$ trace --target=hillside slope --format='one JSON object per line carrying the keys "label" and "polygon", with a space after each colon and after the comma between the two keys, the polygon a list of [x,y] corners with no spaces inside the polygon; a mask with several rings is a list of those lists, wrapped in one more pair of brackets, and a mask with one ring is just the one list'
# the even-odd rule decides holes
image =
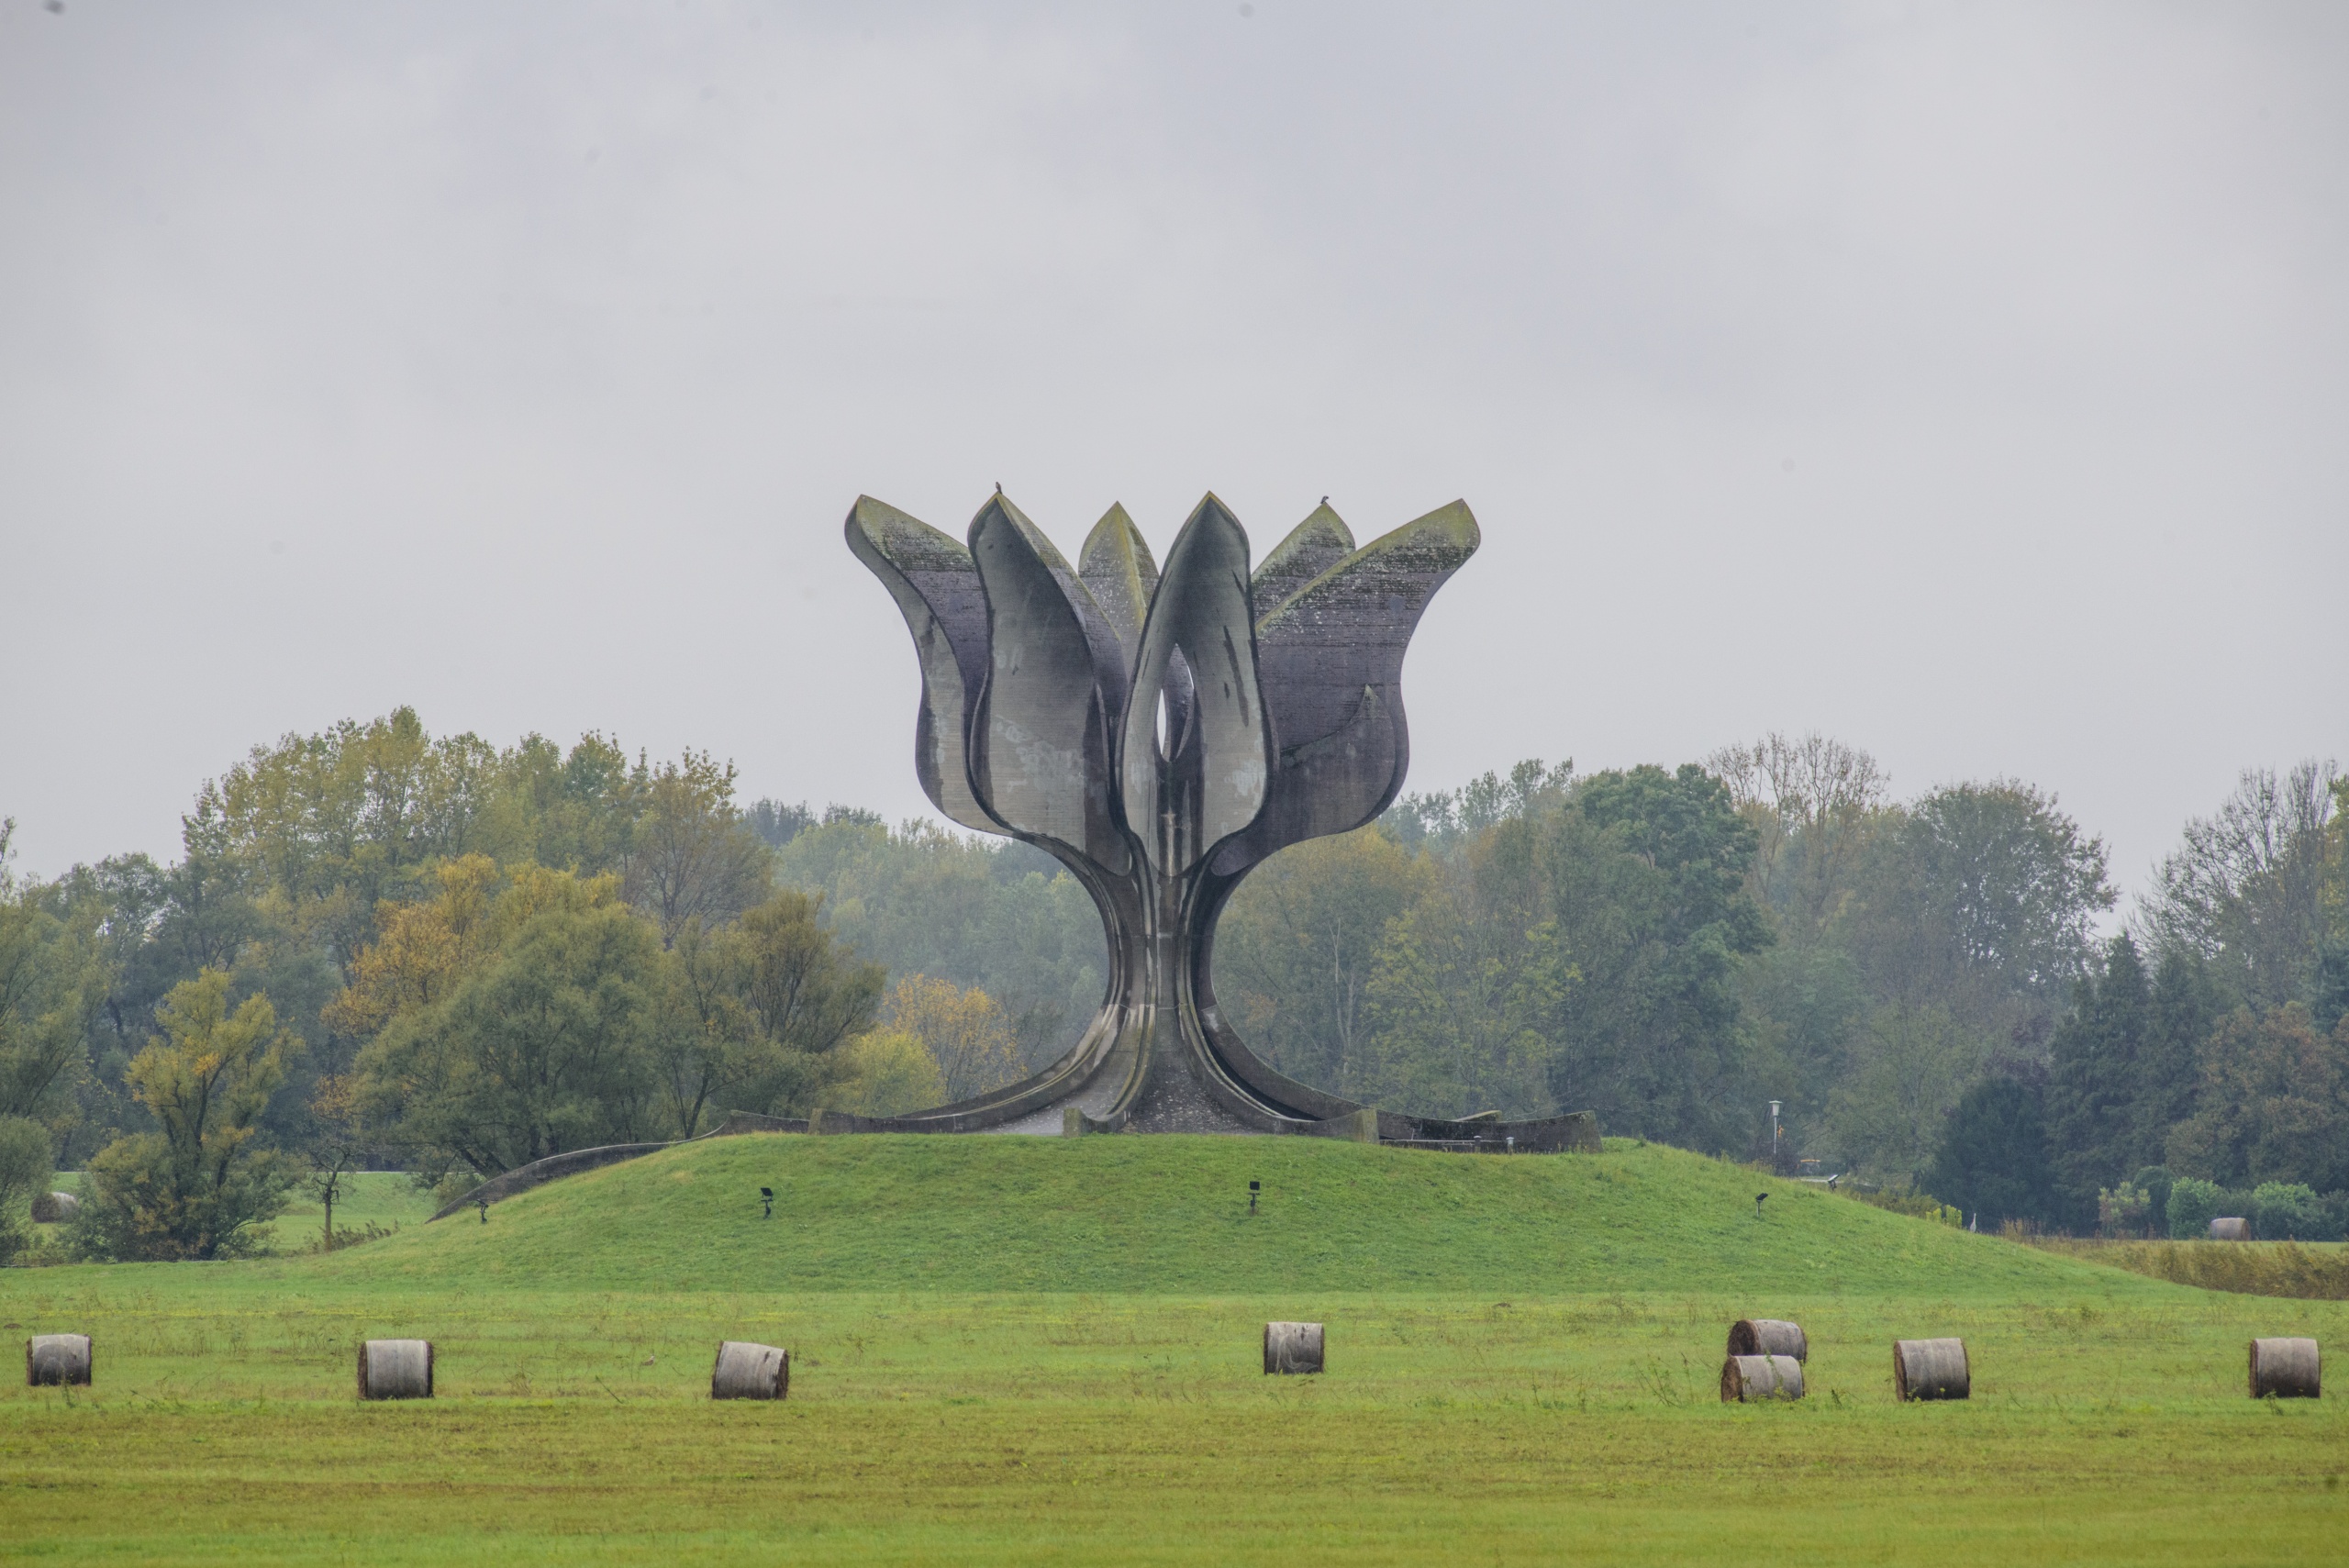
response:
{"label": "hillside slope", "polygon": [[[1295,1289],[1549,1294],[1739,1289],[1819,1296],[1848,1291],[1972,1298],[2089,1290],[2107,1295],[2172,1287],[1876,1208],[1676,1150],[1611,1143],[1604,1155],[1459,1156],[1306,1139],[754,1136],[707,1140],[547,1185],[492,1207],[488,1224],[454,1218],[306,1264],[302,1271],[342,1279],[620,1290],[781,1291],[896,1289],[1242,1294]],[[777,1192],[774,1218],[761,1218],[760,1186]],[[1248,1214],[1249,1180],[1264,1183],[1257,1214]],[[1753,1194],[1772,1194],[1757,1220]]]}

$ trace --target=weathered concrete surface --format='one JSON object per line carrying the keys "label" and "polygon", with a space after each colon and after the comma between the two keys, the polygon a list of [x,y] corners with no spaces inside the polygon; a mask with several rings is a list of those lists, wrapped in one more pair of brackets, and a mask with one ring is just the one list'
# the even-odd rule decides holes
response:
{"label": "weathered concrete surface", "polygon": [[[1194,510],[1160,568],[1122,507],[1111,506],[1087,536],[1075,570],[999,491],[972,521],[964,565],[943,535],[865,497],[849,514],[848,542],[897,598],[923,665],[917,764],[926,792],[955,821],[1019,837],[1056,855],[1093,896],[1105,925],[1110,972],[1103,1008],[1066,1057],[1026,1082],[935,1110],[884,1119],[820,1115],[816,1130],[1065,1130],[1074,1107],[1078,1129],[1360,1135],[1367,1107],[1287,1079],[1253,1056],[1219,1013],[1210,977],[1215,923],[1239,880],[1282,847],[1368,824],[1400,793],[1409,756],[1399,672],[1425,604],[1481,542],[1473,514],[1455,501],[1362,547],[1325,501],[1251,573],[1245,528],[1212,494]],[[1596,1120],[1586,1114],[1530,1123],[1462,1122],[1374,1112],[1377,1138],[1421,1146],[1541,1150],[1597,1147]],[[963,789],[952,780],[951,699],[959,691]]]}

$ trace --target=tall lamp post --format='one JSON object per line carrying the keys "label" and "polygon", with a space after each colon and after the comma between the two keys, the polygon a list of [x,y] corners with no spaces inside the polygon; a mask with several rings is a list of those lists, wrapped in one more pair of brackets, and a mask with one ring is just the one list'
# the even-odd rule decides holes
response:
{"label": "tall lamp post", "polygon": [[1778,1168],[1780,1136],[1779,1116],[1782,1101],[1773,1099],[1769,1104],[1772,1132],[1772,1167],[1774,1171]]}

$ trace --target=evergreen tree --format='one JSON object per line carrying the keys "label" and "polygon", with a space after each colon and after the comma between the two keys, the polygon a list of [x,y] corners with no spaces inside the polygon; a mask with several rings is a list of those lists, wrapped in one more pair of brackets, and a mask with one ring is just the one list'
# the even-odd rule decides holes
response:
{"label": "evergreen tree", "polygon": [[2051,1080],[2046,1096],[2046,1122],[2061,1221],[2084,1229],[2095,1221],[2098,1194],[2137,1165],[2135,1104],[2141,1051],[2151,1007],[2144,969],[2133,941],[2126,934],[2114,938],[2108,950],[2101,977],[2091,973],[2077,984],[2074,1009],[2058,1026],[2051,1044]]}
{"label": "evergreen tree", "polygon": [[1977,1216],[1986,1227],[2010,1219],[2045,1221],[2054,1217],[2056,1199],[2050,1167],[2041,1091],[2021,1081],[2000,1077],[1980,1081],[1962,1095],[1945,1125],[1943,1140],[1923,1178],[1932,1195]]}
{"label": "evergreen tree", "polygon": [[2312,984],[2310,1007],[2312,1021],[2321,1033],[2332,1033],[2344,1015],[2349,1015],[2349,940],[2335,940],[2328,943],[2320,953]]}
{"label": "evergreen tree", "polygon": [[2219,1006],[2204,963],[2188,953],[2174,951],[2164,956],[2155,977],[2137,1057],[2134,1086],[2132,1160],[2154,1165],[2164,1163],[2170,1129],[2194,1116],[2200,1076],[2201,1048],[2214,1028]]}

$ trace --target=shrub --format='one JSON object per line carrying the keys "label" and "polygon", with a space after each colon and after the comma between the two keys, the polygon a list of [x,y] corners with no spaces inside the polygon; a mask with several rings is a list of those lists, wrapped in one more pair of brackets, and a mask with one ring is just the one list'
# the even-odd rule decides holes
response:
{"label": "shrub", "polygon": [[260,1240],[256,1226],[283,1211],[295,1172],[277,1151],[261,1150],[195,1166],[165,1134],[147,1133],[118,1138],[91,1159],[86,1186],[92,1195],[67,1228],[72,1248],[82,1257],[118,1261],[173,1261],[249,1256]]}
{"label": "shrub", "polygon": [[2116,1188],[2099,1190],[2098,1207],[2099,1230],[2110,1237],[2137,1236],[2145,1229],[2151,1207],[2148,1192],[2125,1181]]}
{"label": "shrub", "polygon": [[2253,1195],[2253,1214],[2256,1233],[2262,1240],[2332,1240],[2330,1218],[2317,1194],[2306,1184],[2271,1182],[2261,1184]]}
{"label": "shrub", "polygon": [[2222,1192],[2215,1184],[2203,1179],[2188,1177],[2175,1181],[2165,1207],[2169,1235],[2176,1239],[2193,1239],[2207,1236],[2210,1221],[2221,1212]]}
{"label": "shrub", "polygon": [[920,1037],[902,1030],[873,1030],[850,1041],[840,1052],[847,1075],[831,1095],[828,1106],[863,1116],[896,1116],[946,1103],[951,1096],[938,1064]]}
{"label": "shrub", "polygon": [[2140,1169],[2127,1184],[2144,1192],[2148,1205],[2147,1220],[2157,1232],[2167,1234],[2167,1206],[2175,1179],[2165,1166],[2155,1165]]}
{"label": "shrub", "polygon": [[436,1214],[486,1184],[478,1173],[469,1169],[451,1168],[440,1173],[436,1179],[429,1181],[422,1180],[423,1172],[412,1178],[413,1184],[429,1195]]}
{"label": "shrub", "polygon": [[1863,1203],[1905,1216],[1931,1219],[1960,1229],[1965,1224],[1965,1212],[1943,1203],[1929,1194],[1913,1190],[1902,1192],[1866,1191],[1856,1185],[1842,1189]]}

